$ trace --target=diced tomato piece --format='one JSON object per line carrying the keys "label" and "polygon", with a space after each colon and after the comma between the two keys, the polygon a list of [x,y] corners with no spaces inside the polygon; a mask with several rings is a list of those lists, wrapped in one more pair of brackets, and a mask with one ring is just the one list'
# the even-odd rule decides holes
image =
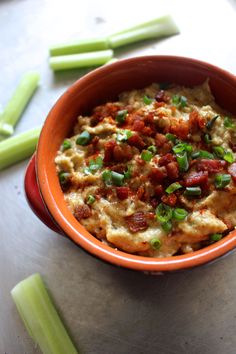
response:
{"label": "diced tomato piece", "polygon": [[170,153],[168,153],[166,154],[159,159],[158,164],[160,166],[165,166],[169,163],[175,161],[176,161],[176,159],[174,155]]}
{"label": "diced tomato piece", "polygon": [[155,168],[156,167],[152,168],[149,174],[149,176],[152,181],[152,182],[161,183],[162,183],[164,179],[167,175],[167,173],[165,167]]}
{"label": "diced tomato piece", "polygon": [[235,183],[236,181],[236,163],[233,163],[229,166],[228,171],[229,172],[231,176]]}
{"label": "diced tomato piece", "polygon": [[158,133],[155,135],[155,143],[157,147],[162,147],[164,143],[168,142],[167,137],[166,139],[165,135]]}
{"label": "diced tomato piece", "polygon": [[82,219],[85,219],[90,217],[91,215],[91,210],[88,205],[84,204],[85,205],[80,205],[75,208],[74,213],[75,218],[79,221]]}
{"label": "diced tomato piece", "polygon": [[136,119],[133,124],[133,130],[135,131],[142,132],[145,126],[144,122],[142,121],[144,120]]}
{"label": "diced tomato piece", "polygon": [[116,187],[116,192],[117,196],[120,200],[124,200],[128,198],[130,190],[130,188],[128,187]]}
{"label": "diced tomato piece", "polygon": [[129,145],[134,146],[140,149],[142,149],[145,145],[145,144],[141,137],[136,133],[132,135],[128,140],[128,144],[131,144]]}
{"label": "diced tomato piece", "polygon": [[172,207],[175,206],[175,205],[177,201],[177,196],[173,193],[169,195],[163,195],[161,199],[163,203],[164,203]]}
{"label": "diced tomato piece", "polygon": [[169,163],[166,166],[167,174],[170,179],[173,180],[177,179],[179,176],[179,167],[177,162],[174,161]]}
{"label": "diced tomato piece", "polygon": [[104,158],[103,160],[105,164],[111,162],[113,159],[113,151],[116,145],[117,145],[115,141],[111,140],[107,142],[106,142],[104,146]]}
{"label": "diced tomato piece", "polygon": [[125,217],[125,219],[131,232],[136,232],[138,231],[147,229],[148,225],[146,216],[143,211],[139,211],[129,216]]}
{"label": "diced tomato piece", "polygon": [[226,167],[227,163],[226,161],[222,160],[214,160],[206,159],[202,159],[198,161],[197,162],[197,171],[207,171],[210,173],[216,173],[220,171]]}
{"label": "diced tomato piece", "polygon": [[185,185],[188,186],[192,186],[206,183],[208,180],[208,171],[202,171],[198,172],[194,172],[190,174],[185,177]]}

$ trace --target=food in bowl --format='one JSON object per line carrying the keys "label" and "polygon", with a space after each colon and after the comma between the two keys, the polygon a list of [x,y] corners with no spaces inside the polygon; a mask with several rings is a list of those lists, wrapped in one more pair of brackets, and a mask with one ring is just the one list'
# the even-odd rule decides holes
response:
{"label": "food in bowl", "polygon": [[219,240],[236,226],[236,163],[234,163],[236,147],[236,119],[216,104],[207,81],[201,85],[191,88],[183,87],[172,84],[153,84],[141,90],[134,90],[122,93],[117,102],[111,102],[95,107],[91,115],[78,117],[78,121],[74,129],[74,135],[64,140],[55,159],[58,175],[68,207],[79,222],[92,234],[102,241],[125,252],[152,257],[167,257],[192,252]]}

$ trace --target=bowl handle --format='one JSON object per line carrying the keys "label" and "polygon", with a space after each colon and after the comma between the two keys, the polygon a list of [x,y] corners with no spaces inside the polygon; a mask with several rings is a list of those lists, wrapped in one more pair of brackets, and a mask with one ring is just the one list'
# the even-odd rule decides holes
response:
{"label": "bowl handle", "polygon": [[26,198],[30,207],[32,210],[41,221],[47,226],[54,231],[64,236],[66,235],[63,232],[53,219],[49,213],[43,201],[42,197],[40,193],[39,188],[37,181],[36,171],[35,166],[35,154],[34,154],[31,159],[27,167],[25,175],[24,184]]}

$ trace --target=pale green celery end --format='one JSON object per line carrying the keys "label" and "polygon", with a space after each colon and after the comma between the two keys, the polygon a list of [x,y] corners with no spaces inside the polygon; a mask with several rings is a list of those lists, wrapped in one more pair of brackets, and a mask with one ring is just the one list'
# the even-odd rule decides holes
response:
{"label": "pale green celery end", "polygon": [[129,32],[125,32],[120,34],[109,37],[109,41],[110,45],[113,49],[122,46],[126,45],[140,41],[162,37],[176,34],[180,31],[174,22],[163,22],[149,27],[145,27],[134,30]]}
{"label": "pale green celery end", "polygon": [[104,64],[113,57],[113,52],[110,48],[109,50],[100,51],[77,54],[68,55],[51,57],[49,60],[49,64],[52,70],[56,71],[59,70],[65,70],[69,69],[86,67],[103,65]]}
{"label": "pale green celery end", "polygon": [[56,45],[53,46],[49,48],[49,52],[50,56],[57,56],[73,54],[95,51],[104,50],[109,48],[107,38],[93,38],[89,39],[84,39],[77,41],[68,43],[64,43]]}
{"label": "pale green celery end", "polygon": [[111,64],[118,61],[120,59],[116,58],[113,58],[109,60],[103,65],[105,65]]}
{"label": "pale green celery end", "polygon": [[14,129],[13,126],[7,123],[3,123],[5,122],[1,123],[0,121],[0,135],[3,135],[7,137],[12,135],[14,133]]}
{"label": "pale green celery end", "polygon": [[8,123],[14,127],[17,122],[21,116],[29,101],[37,87],[40,79],[38,72],[29,72],[24,75],[16,88],[14,93],[1,114],[0,118],[0,122],[4,123]]}
{"label": "pale green celery end", "polygon": [[15,163],[25,159],[31,156],[34,152],[36,148],[41,129],[41,126],[36,128],[32,129],[25,132],[9,138],[4,140],[0,142],[0,170],[1,170]]}
{"label": "pale green celery end", "polygon": [[[121,31],[114,33],[109,37],[114,36],[129,32],[139,29],[149,27],[157,24],[164,23],[175,23],[171,15],[165,15],[160,17],[141,23],[125,29]],[[177,29],[179,33],[179,30],[177,26],[176,26]]]}
{"label": "pale green celery end", "polygon": [[56,310],[41,278],[40,274],[35,274],[20,282],[14,287],[11,292],[12,297],[26,326],[29,333],[34,340],[39,346],[43,354],[78,354],[78,352],[75,348]]}

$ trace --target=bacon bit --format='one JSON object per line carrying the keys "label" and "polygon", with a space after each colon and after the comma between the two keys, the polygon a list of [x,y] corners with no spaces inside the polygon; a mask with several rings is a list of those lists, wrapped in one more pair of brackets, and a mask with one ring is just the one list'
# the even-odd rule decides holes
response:
{"label": "bacon bit", "polygon": [[146,215],[147,218],[151,220],[155,219],[155,213],[151,212],[147,212]]}
{"label": "bacon bit", "polygon": [[144,187],[142,186],[140,186],[137,191],[137,197],[140,201],[144,195],[145,191]]}
{"label": "bacon bit", "polygon": [[143,211],[139,211],[129,216],[125,217],[125,219],[131,232],[136,232],[142,230],[144,230],[148,228],[147,219],[146,221],[146,216]]}
{"label": "bacon bit", "polygon": [[230,146],[233,152],[236,152],[236,144],[231,142],[230,141]]}
{"label": "bacon bit", "polygon": [[190,130],[189,127],[189,122],[182,120],[171,119],[171,124],[169,128],[169,132],[175,135],[179,138],[182,139],[186,139],[188,135]]}
{"label": "bacon bit", "polygon": [[170,179],[173,180],[177,179],[179,176],[179,168],[178,163],[173,161],[173,162],[168,163],[166,166],[167,174]]}
{"label": "bacon bit", "polygon": [[176,106],[171,106],[170,108],[173,115],[175,115],[177,108]]}
{"label": "bacon bit", "polygon": [[200,159],[202,160],[197,161],[197,171],[207,171],[210,173],[215,173],[220,171],[225,168],[227,164],[226,161],[220,160]]}
{"label": "bacon bit", "polygon": [[155,108],[159,108],[165,106],[165,103],[163,102],[155,102],[154,105]]}
{"label": "bacon bit", "polygon": [[95,146],[97,145],[99,141],[99,137],[98,136],[94,136],[91,142],[92,145]]}
{"label": "bacon bit", "polygon": [[96,107],[93,113],[93,115],[92,117],[97,119],[98,121],[102,121],[105,117],[109,117],[110,116],[113,118],[115,118],[116,115],[119,110],[125,109],[125,107],[123,107],[123,108],[112,103],[109,102],[105,104],[100,106]]}
{"label": "bacon bit", "polygon": [[168,143],[167,137],[166,139],[165,135],[158,133],[155,135],[155,143],[157,147],[162,147],[167,141]]}
{"label": "bacon bit", "polygon": [[168,195],[163,195],[161,199],[163,203],[164,203],[172,207],[175,206],[175,205],[177,201],[177,196],[173,193],[171,194],[167,196]]}
{"label": "bacon bit", "polygon": [[114,171],[120,173],[124,173],[127,168],[128,167],[124,164],[116,164],[111,166],[112,171]]}
{"label": "bacon bit", "polygon": [[234,181],[235,183],[236,181],[236,163],[233,163],[229,166],[228,171],[232,177],[232,178]]}
{"label": "bacon bit", "polygon": [[145,126],[145,125],[143,121],[144,120],[136,119],[133,124],[132,130],[133,129],[135,131],[142,132]]}
{"label": "bacon bit", "polygon": [[162,183],[164,179],[167,175],[166,169],[165,167],[162,167],[158,168],[152,168],[148,176],[149,176],[152,181],[153,182],[158,183]]}
{"label": "bacon bit", "polygon": [[85,205],[80,205],[75,208],[74,213],[75,218],[79,221],[82,219],[85,219],[90,217],[91,215],[91,210],[88,205],[84,204]]}
{"label": "bacon bit", "polygon": [[144,135],[148,136],[152,136],[155,132],[155,128],[148,127],[144,127],[143,132]]}
{"label": "bacon bit", "polygon": [[148,112],[148,114],[144,117],[145,123],[153,125],[151,124],[154,124],[154,113],[152,112]]}
{"label": "bacon bit", "polygon": [[158,164],[160,166],[165,166],[169,163],[175,161],[176,161],[176,157],[172,154],[170,153],[168,153],[166,154],[159,159]]}
{"label": "bacon bit", "polygon": [[116,187],[116,192],[117,196],[120,200],[124,200],[128,198],[130,190],[130,188],[128,187]]}
{"label": "bacon bit", "polygon": [[104,146],[104,158],[103,160],[105,164],[111,162],[113,158],[113,151],[115,146],[117,145],[115,141],[111,140],[107,142],[106,142]]}
{"label": "bacon bit", "polygon": [[208,180],[208,172],[206,171],[202,171],[198,172],[194,172],[185,177],[185,185],[188,186],[192,186],[200,184],[203,184],[207,182]]}
{"label": "bacon bit", "polygon": [[189,118],[190,131],[193,133],[197,132],[198,129],[202,129],[201,130],[205,127],[205,123],[206,123],[204,118],[195,110],[190,113]]}
{"label": "bacon bit", "polygon": [[164,191],[163,186],[162,185],[158,185],[157,187],[156,185],[154,192],[155,190],[155,194],[157,197],[161,197],[163,195]]}
{"label": "bacon bit", "polygon": [[139,135],[135,133],[135,134],[132,135],[128,140],[128,144],[132,146],[134,146],[140,149],[142,149],[145,145],[144,141],[142,139]]}
{"label": "bacon bit", "polygon": [[132,159],[133,156],[131,147],[129,145],[125,144],[119,144],[121,145],[116,145],[113,150],[113,157],[116,162],[128,161]]}
{"label": "bacon bit", "polygon": [[155,97],[155,100],[158,102],[167,102],[171,99],[170,98],[166,93],[164,90],[160,90],[160,92],[159,90]]}
{"label": "bacon bit", "polygon": [[154,209],[158,206],[159,202],[158,198],[153,197],[152,199],[151,197],[150,203],[151,205]]}

